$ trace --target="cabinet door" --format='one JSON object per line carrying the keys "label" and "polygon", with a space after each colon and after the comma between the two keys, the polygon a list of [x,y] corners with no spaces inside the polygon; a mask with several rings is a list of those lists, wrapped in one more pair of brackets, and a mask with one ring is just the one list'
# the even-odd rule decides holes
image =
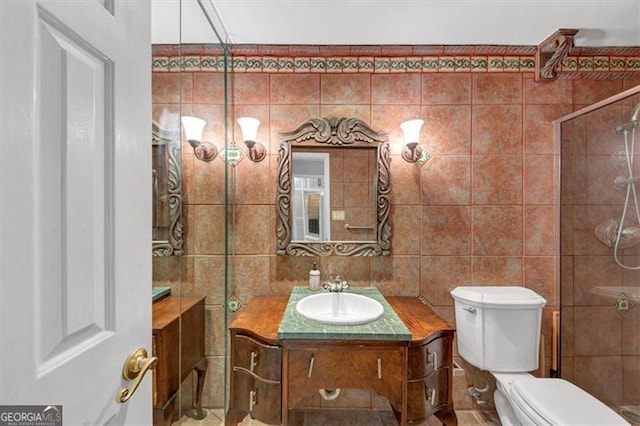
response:
{"label": "cabinet door", "polygon": [[234,368],[238,367],[251,372],[263,379],[275,381],[280,381],[281,377],[281,348],[278,346],[272,346],[261,343],[249,337],[241,335],[236,335],[234,339],[233,352],[234,350]]}
{"label": "cabinet door", "polygon": [[442,367],[451,367],[451,351],[452,347],[451,338],[447,335],[437,338],[424,345],[411,347],[409,349],[409,362],[408,375],[409,379],[419,379],[425,377]]}
{"label": "cabinet door", "polygon": [[233,373],[234,387],[233,395],[231,395],[231,406],[250,413],[251,417],[264,423],[271,424],[281,424],[281,386],[279,382],[272,382],[261,380],[250,373],[246,371],[234,369]]}
{"label": "cabinet door", "polygon": [[448,385],[449,368],[441,368],[423,379],[417,380],[410,380],[408,383],[408,421],[417,422],[425,419],[438,410],[446,406],[448,401]]}
{"label": "cabinet door", "polygon": [[404,348],[387,346],[372,346],[338,347],[329,346],[313,349],[297,349],[289,351],[288,371],[289,387],[289,407],[294,408],[297,401],[307,394],[314,393],[319,389],[325,388],[329,389],[342,388],[372,389],[377,393],[388,398],[391,403],[397,406],[401,405],[403,369],[405,358]]}

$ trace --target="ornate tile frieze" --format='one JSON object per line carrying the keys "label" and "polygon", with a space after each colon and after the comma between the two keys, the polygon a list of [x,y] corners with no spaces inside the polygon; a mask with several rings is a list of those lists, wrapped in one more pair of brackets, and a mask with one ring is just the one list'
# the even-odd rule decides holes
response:
{"label": "ornate tile frieze", "polygon": [[[439,49],[453,54],[398,56],[319,56],[314,54],[306,56],[240,54],[236,53],[229,61],[229,69],[235,73],[265,72],[274,73],[422,73],[445,72],[535,72],[535,55],[515,55],[513,49],[503,49],[504,54],[491,54],[500,51],[496,46],[491,49],[468,49],[464,50]],[[570,56],[563,60],[559,68],[558,78],[576,79],[596,77],[608,72],[612,78],[624,78],[640,76],[640,54],[634,50],[628,52],[638,56],[621,56],[615,49],[596,51],[591,55],[586,55],[583,50],[578,56]],[[182,57],[170,55],[168,49],[156,49],[157,54],[152,57],[152,67],[154,72],[176,72],[181,70],[187,72],[220,72],[225,70],[225,56],[217,56],[192,54]],[[476,52],[488,52],[480,55]],[[610,51],[611,55],[602,54]],[[475,52],[467,55],[462,53]]]}

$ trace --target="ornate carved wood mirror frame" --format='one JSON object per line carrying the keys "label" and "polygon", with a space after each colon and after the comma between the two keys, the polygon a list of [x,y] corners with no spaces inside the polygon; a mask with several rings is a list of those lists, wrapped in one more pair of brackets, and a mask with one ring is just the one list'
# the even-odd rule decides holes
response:
{"label": "ornate carved wood mirror frame", "polygon": [[[348,256],[385,256],[390,254],[390,245],[391,227],[389,222],[390,208],[390,152],[387,135],[373,130],[368,124],[357,118],[311,118],[291,132],[280,132],[281,140],[278,159],[278,183],[276,201],[276,210],[277,254],[297,256],[327,256],[331,255]],[[292,181],[292,150],[293,146],[314,147],[376,148],[376,186],[375,190],[376,228],[375,241],[292,241],[291,185]]]}
{"label": "ornate carved wood mirror frame", "polygon": [[[180,132],[167,130],[155,122],[152,122],[152,146],[163,147],[161,158],[154,158],[153,175],[153,198],[152,203],[153,221],[153,230],[152,253],[154,257],[163,256],[181,255],[183,251],[183,229],[181,217],[182,213],[182,175],[180,137]],[[163,163],[158,165],[163,171],[163,176],[157,176],[155,160]],[[157,219],[161,217],[166,218],[164,221]]]}

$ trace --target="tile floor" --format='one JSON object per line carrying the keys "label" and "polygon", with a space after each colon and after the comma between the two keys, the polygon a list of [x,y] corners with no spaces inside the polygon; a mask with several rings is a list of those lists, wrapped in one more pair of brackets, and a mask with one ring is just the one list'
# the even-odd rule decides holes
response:
{"label": "tile floor", "polygon": [[[391,412],[383,411],[372,411],[334,410],[329,412],[325,411],[321,412],[309,411],[305,413],[304,426],[396,426],[397,422]],[[500,426],[501,424],[495,411],[466,410],[456,411],[459,426]],[[178,421],[174,422],[171,426],[224,426],[223,410],[218,409],[214,410],[207,410],[208,414],[204,420],[195,420],[185,415]],[[622,414],[630,413],[623,417],[633,426],[640,426],[640,406],[620,407]],[[260,426],[264,424],[247,416],[240,425],[245,426]],[[418,426],[435,426],[440,424],[434,416]]]}
{"label": "tile floor", "polygon": [[[325,410],[321,412],[305,411],[304,426],[396,426],[397,422],[391,411],[383,411]],[[467,425],[500,426],[500,423],[495,412],[465,410],[456,412],[459,425],[463,426]],[[202,420],[195,420],[185,415],[180,422],[176,421],[172,425],[195,426],[220,426],[224,425],[222,410],[208,410],[208,416]],[[240,425],[245,426],[260,426],[264,424],[247,416]],[[418,426],[431,426],[440,425],[436,418],[432,417],[425,422]]]}

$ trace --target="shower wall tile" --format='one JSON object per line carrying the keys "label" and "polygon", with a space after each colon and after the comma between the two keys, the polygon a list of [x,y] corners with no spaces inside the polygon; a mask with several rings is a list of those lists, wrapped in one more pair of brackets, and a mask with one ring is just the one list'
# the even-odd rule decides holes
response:
{"label": "shower wall tile", "polygon": [[574,306],[596,305],[605,306],[611,306],[614,301],[597,293],[592,290],[593,287],[611,286],[620,285],[622,278],[622,271],[615,263],[609,254],[608,256],[576,256],[574,259]]}
{"label": "shower wall tile", "polygon": [[628,116],[623,115],[623,110],[622,105],[613,105],[589,113],[589,120],[585,120],[584,124],[585,128],[586,154],[591,155],[610,155],[616,150],[622,150],[624,146],[624,137],[616,132],[616,124],[628,122],[629,120]]}
{"label": "shower wall tile", "polygon": [[640,405],[640,356],[633,356],[631,357],[623,357],[623,405]]}
{"label": "shower wall tile", "polygon": [[523,125],[521,105],[474,105],[472,109],[472,154],[477,155],[515,155],[522,154],[522,131]]}
{"label": "shower wall tile", "polygon": [[597,102],[619,93],[623,90],[623,80],[606,80],[602,81],[598,80],[580,79],[582,80],[572,80],[572,100],[574,105],[589,105]]}
{"label": "shower wall tile", "polygon": [[587,197],[586,204],[591,205],[618,205],[623,201],[624,197],[623,192],[615,189],[612,184],[618,176],[625,174],[624,170],[614,159],[611,155],[589,155],[586,159],[586,177]]}
{"label": "shower wall tile", "polygon": [[[574,320],[575,334],[574,339],[576,356],[595,356],[618,355],[622,354],[622,317],[618,311],[610,306],[574,307]],[[602,332],[593,332],[601,327]]]}
{"label": "shower wall tile", "polygon": [[[561,339],[560,346],[560,350],[563,358],[562,362],[564,363],[569,357],[572,361],[575,354],[574,349],[574,341],[575,333],[573,307],[566,307],[561,310],[560,327]],[[562,373],[562,377],[572,380],[571,375],[565,376],[564,370]]]}
{"label": "shower wall tile", "polygon": [[574,359],[574,383],[606,404],[612,406],[619,406],[623,401],[623,378],[622,357],[618,356],[604,356],[590,357],[576,356]]}
{"label": "shower wall tile", "polygon": [[623,343],[622,354],[626,356],[631,356],[640,357],[640,333],[637,331],[640,330],[640,306],[636,303],[633,308],[622,317],[622,337]]}
{"label": "shower wall tile", "polygon": [[518,73],[511,74],[501,73],[477,74],[473,75],[473,104],[522,104],[522,93],[523,79],[522,74]]}

